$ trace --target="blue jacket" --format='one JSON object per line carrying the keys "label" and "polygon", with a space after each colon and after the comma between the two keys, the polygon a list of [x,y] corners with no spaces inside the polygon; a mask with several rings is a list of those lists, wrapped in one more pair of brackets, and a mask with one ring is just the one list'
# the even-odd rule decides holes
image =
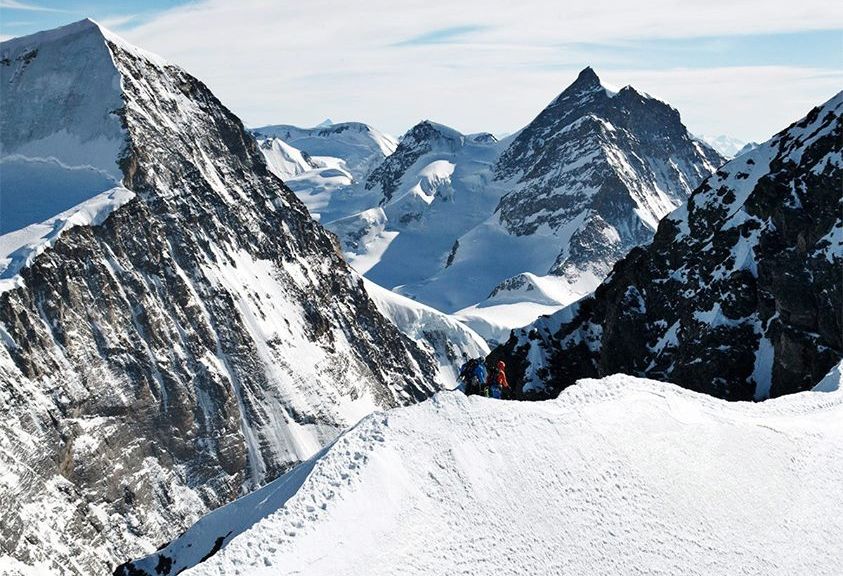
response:
{"label": "blue jacket", "polygon": [[485,384],[487,375],[487,371],[484,363],[480,362],[475,368],[474,374],[477,379],[481,385]]}

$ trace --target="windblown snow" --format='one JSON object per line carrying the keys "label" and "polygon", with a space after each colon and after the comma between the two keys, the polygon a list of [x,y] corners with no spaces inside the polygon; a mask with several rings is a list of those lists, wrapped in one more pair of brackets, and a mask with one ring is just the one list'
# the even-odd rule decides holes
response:
{"label": "windblown snow", "polygon": [[761,403],[730,403],[655,381],[618,375],[598,380],[584,380],[565,390],[558,399],[539,403],[512,403],[443,392],[423,404],[371,415],[314,458],[250,496],[209,514],[173,543],[133,566],[148,573],[171,574],[194,565],[214,547],[223,549],[185,574],[193,575],[346,574],[545,574],[832,575],[843,563],[839,537],[843,529],[843,395],[842,391],[802,393]]}

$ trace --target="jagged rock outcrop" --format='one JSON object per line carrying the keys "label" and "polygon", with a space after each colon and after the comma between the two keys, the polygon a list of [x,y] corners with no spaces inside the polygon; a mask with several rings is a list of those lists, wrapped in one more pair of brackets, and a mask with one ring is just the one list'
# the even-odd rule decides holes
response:
{"label": "jagged rock outcrop", "polygon": [[843,92],[765,143],[724,165],[695,191],[687,204],[663,220],[651,244],[631,250],[594,294],[513,334],[507,344],[493,355],[506,357],[525,392],[553,395],[579,378],[619,372],[667,381],[723,398],[737,400],[761,399],[809,389],[843,357],[843,211],[841,145],[843,141]]}
{"label": "jagged rock outcrop", "polygon": [[[75,226],[51,241],[51,246],[1,286],[0,312],[0,553],[53,574],[103,574],[125,559],[148,553],[180,532],[202,514],[275,477],[314,452],[367,412],[424,399],[435,389],[436,362],[382,316],[343,261],[333,237],[310,218],[301,202],[269,171],[253,138],[203,84],[182,70],[129,45],[89,20],[0,44],[3,111],[2,152],[92,164],[116,175],[133,196],[98,226]],[[65,120],[52,127],[40,109]]]}
{"label": "jagged rock outcrop", "polygon": [[565,237],[557,257],[547,273],[575,280],[581,274],[590,270],[602,279],[616,261],[634,246],[649,241],[660,219],[684,201],[699,182],[724,161],[714,150],[692,138],[682,123],[678,111],[666,104],[628,86],[615,93],[605,88],[592,68],[585,68],[570,86],[521,131],[499,158],[495,168],[495,179],[505,181],[512,190],[502,198],[497,210],[501,224],[514,236],[534,235],[540,228]]}

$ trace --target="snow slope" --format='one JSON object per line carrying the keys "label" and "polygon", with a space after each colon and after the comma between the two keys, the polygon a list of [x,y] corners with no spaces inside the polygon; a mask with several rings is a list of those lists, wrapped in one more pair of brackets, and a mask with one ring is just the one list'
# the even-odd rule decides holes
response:
{"label": "snow slope", "polygon": [[[3,189],[0,198],[0,234],[5,234],[50,219],[78,204],[119,186],[123,176],[117,163],[127,146],[127,136],[118,113],[122,106],[121,81],[104,41],[89,34],[87,24],[75,23],[60,29],[9,40],[0,45],[0,100],[3,104],[0,120],[0,174]],[[26,82],[27,78],[52,78],[49,84]],[[7,258],[9,253],[5,249],[0,258]]]}
{"label": "snow slope", "polygon": [[350,171],[357,177],[364,175],[396,149],[398,142],[391,136],[361,122],[346,122],[311,128],[302,128],[290,125],[274,125],[255,128],[252,132],[259,138],[279,138],[289,145],[303,151],[311,157],[324,156],[342,159]]}
{"label": "snow slope", "polygon": [[459,370],[467,358],[485,357],[489,352],[489,347],[482,337],[461,322],[459,318],[454,318],[425,305],[409,299],[384,288],[366,279],[362,279],[368,294],[382,314],[390,320],[404,333],[430,352],[439,362],[439,371],[437,380],[452,389],[457,387]]}
{"label": "snow slope", "polygon": [[301,128],[290,125],[275,125],[258,128],[251,131],[258,140],[271,170],[285,181],[305,204],[313,217],[324,222],[338,219],[377,206],[379,198],[374,194],[362,188],[362,184],[372,170],[394,151],[398,144],[396,139],[358,121],[335,124],[322,124],[313,128]]}
{"label": "snow slope", "polygon": [[632,575],[837,574],[843,558],[839,542],[843,521],[843,391],[802,393],[758,404],[726,402],[659,382],[618,375],[599,380],[583,380],[552,401],[516,404],[444,392],[419,405],[371,415],[308,462],[249,497],[207,515],[178,540],[133,566],[144,574],[173,574],[196,563],[216,545],[223,550],[184,574],[251,576],[277,574],[339,575],[524,574]]}
{"label": "snow slope", "polygon": [[456,312],[454,316],[464,322],[491,343],[502,343],[507,340],[512,329],[519,328],[531,323],[540,316],[552,314],[563,307],[562,303],[570,300],[571,295],[564,283],[554,276],[539,276],[526,272],[512,277],[499,284],[484,301]]}
{"label": "snow slope", "polygon": [[[366,277],[380,285],[392,289],[402,285],[421,282],[446,266],[448,254],[453,251],[455,241],[492,214],[503,193],[500,188],[492,185],[491,167],[505,144],[492,139],[466,136],[449,127],[429,121],[423,121],[412,128],[404,135],[396,151],[370,174],[363,188],[371,192],[385,217],[374,226],[369,211],[327,223],[327,227],[339,236],[347,258],[351,261],[367,260]],[[358,243],[357,239],[364,236],[375,237],[383,240],[370,245]],[[419,299],[437,309],[449,311],[437,301]],[[370,258],[374,249],[379,253],[376,259]]]}

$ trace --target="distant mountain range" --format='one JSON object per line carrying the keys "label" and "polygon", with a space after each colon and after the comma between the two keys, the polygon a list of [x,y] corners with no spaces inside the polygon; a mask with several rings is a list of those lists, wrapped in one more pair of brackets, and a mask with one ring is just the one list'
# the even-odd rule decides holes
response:
{"label": "distant mountain range", "polygon": [[711,136],[702,135],[699,138],[713,148],[725,158],[730,159],[734,158],[751,150],[759,145],[755,142],[747,142],[727,135]]}
{"label": "distant mountain range", "polygon": [[[328,213],[317,207],[323,223],[340,237],[348,261],[372,281],[461,318],[491,341],[506,339],[511,328],[521,326],[592,291],[616,262],[632,247],[650,240],[660,218],[681,204],[693,188],[724,161],[718,153],[688,133],[675,109],[629,86],[615,93],[603,87],[593,69],[588,68],[526,128],[500,141],[489,133],[468,135],[426,120],[405,133],[394,151],[368,172],[362,171],[341,183],[312,187],[322,168],[315,168],[287,180],[307,203],[329,196]],[[257,129],[258,135],[271,134],[315,157],[326,144],[303,140],[296,131]],[[262,145],[271,166],[274,162],[271,141]],[[329,132],[319,132],[321,138],[333,138]]]}

